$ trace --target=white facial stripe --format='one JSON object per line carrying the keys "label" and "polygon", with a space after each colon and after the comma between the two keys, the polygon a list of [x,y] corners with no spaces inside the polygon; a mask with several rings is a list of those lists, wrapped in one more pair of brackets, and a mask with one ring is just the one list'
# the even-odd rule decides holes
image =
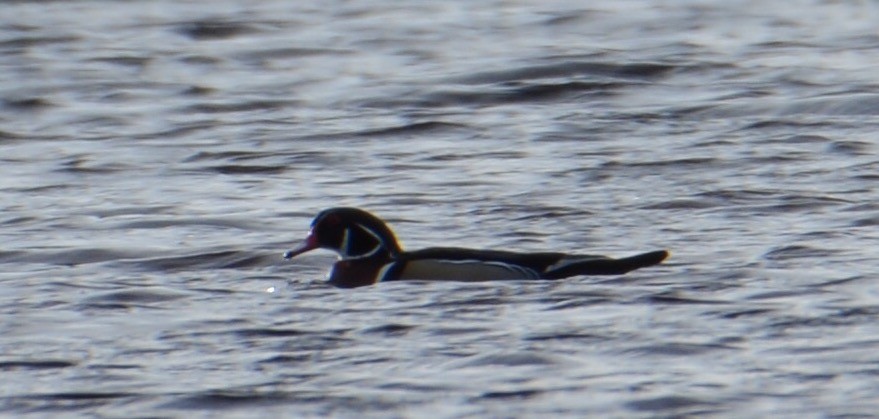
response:
{"label": "white facial stripe", "polygon": [[364,231],[376,239],[377,243],[375,248],[364,254],[351,257],[350,252],[350,237],[351,229],[349,228],[345,229],[340,250],[342,254],[343,259],[350,260],[370,257],[380,252],[384,245],[384,240],[372,230],[361,224],[355,222],[355,226]]}
{"label": "white facial stripe", "polygon": [[375,239],[381,243],[385,243],[384,242],[380,236],[371,229],[359,223],[354,224],[359,227],[375,238]]}
{"label": "white facial stripe", "polygon": [[343,236],[342,241],[340,245],[340,251],[343,256],[348,256],[350,241],[350,229],[346,228],[343,233]]}
{"label": "white facial stripe", "polygon": [[358,227],[376,239],[377,242],[376,247],[371,250],[364,255],[364,257],[372,256],[378,252],[384,246],[384,242],[380,236],[376,234],[373,230],[361,224],[357,223],[356,224]]}

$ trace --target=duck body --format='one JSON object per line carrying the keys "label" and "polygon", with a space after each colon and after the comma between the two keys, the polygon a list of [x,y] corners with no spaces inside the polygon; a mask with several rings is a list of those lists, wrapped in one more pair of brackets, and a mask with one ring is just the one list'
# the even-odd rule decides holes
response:
{"label": "duck body", "polygon": [[315,217],[308,236],[299,246],[286,252],[284,256],[286,260],[319,247],[334,251],[340,256],[329,276],[329,283],[342,288],[350,288],[397,280],[442,280],[465,281],[526,280],[553,280],[579,275],[615,275],[662,262],[668,255],[668,251],[660,250],[619,259],[598,255],[581,255],[552,252],[524,253],[507,251],[473,249],[454,247],[436,247],[407,252],[402,250],[390,228],[379,218],[361,209],[342,207],[324,210]]}

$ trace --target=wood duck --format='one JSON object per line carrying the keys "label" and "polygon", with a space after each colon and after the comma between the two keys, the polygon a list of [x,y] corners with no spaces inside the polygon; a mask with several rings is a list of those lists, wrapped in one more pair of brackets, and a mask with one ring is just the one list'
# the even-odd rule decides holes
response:
{"label": "wood duck", "polygon": [[437,247],[408,252],[402,250],[394,234],[384,221],[366,211],[356,208],[341,207],[323,210],[314,218],[309,232],[303,243],[283,254],[288,259],[318,248],[332,250],[340,256],[329,276],[329,283],[342,288],[350,288],[370,285],[380,282],[402,280],[442,280],[475,281],[537,279],[552,280],[578,275],[615,275],[661,263],[669,254],[664,249],[618,259],[597,255],[572,255],[554,252],[522,253],[506,251],[480,250],[452,247]]}

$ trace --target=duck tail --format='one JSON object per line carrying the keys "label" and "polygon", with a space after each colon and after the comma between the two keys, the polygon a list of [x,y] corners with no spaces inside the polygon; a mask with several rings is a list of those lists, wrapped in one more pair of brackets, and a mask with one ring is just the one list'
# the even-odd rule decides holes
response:
{"label": "duck tail", "polygon": [[633,270],[658,264],[664,260],[669,256],[669,252],[662,250],[639,254],[624,258],[617,259],[601,256],[585,256],[581,258],[575,258],[569,261],[562,261],[551,267],[540,276],[544,279],[558,279],[578,275],[615,275],[624,274]]}

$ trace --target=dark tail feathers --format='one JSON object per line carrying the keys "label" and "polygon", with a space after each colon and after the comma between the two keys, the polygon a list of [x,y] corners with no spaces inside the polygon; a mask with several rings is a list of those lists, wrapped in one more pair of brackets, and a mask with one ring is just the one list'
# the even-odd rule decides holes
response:
{"label": "dark tail feathers", "polygon": [[617,275],[626,273],[633,270],[658,264],[668,257],[669,253],[664,250],[660,250],[641,254],[625,258],[617,259],[603,257],[599,257],[577,261],[543,273],[542,278],[547,279],[558,279],[578,275]]}

